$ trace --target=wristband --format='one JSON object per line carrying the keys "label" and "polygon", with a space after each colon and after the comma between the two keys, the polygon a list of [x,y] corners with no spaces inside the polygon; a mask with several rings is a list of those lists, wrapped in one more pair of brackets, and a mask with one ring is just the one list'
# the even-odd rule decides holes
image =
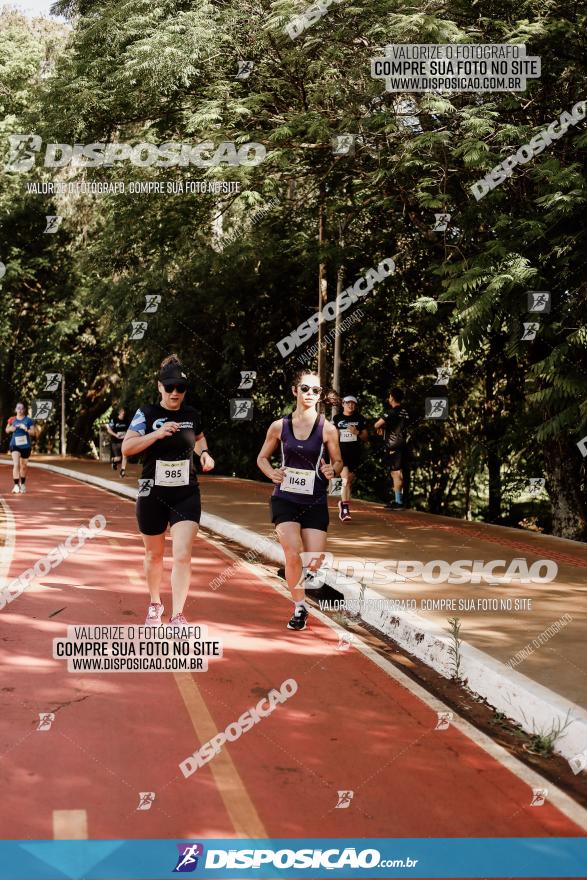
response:
{"label": "wristband", "polygon": [[200,457],[205,453],[208,453],[206,454],[210,455],[209,450],[206,448],[199,453]]}

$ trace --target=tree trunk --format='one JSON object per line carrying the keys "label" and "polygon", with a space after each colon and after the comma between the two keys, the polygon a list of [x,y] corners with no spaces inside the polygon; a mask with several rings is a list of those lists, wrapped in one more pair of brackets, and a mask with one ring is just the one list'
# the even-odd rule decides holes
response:
{"label": "tree trunk", "polygon": [[501,433],[499,409],[495,393],[495,376],[494,365],[499,354],[500,346],[498,337],[494,335],[490,340],[488,356],[485,372],[485,395],[484,432],[487,451],[486,456],[489,482],[488,487],[488,505],[486,521],[492,523],[499,522],[501,517],[502,490],[501,471],[501,454],[498,448],[498,443]]}
{"label": "tree trunk", "polygon": [[552,531],[555,536],[581,541],[587,541],[587,511],[581,494],[578,455],[576,446],[563,436],[560,435],[544,444],[543,450],[547,480],[546,487],[550,497],[552,508]]}

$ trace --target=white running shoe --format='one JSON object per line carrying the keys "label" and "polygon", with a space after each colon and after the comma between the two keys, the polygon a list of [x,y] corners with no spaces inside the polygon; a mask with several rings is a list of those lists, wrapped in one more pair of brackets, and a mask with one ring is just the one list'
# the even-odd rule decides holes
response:
{"label": "white running shoe", "polygon": [[26,487],[25,485],[21,485],[20,488],[20,492],[21,494],[25,494],[26,492]]}
{"label": "white running shoe", "polygon": [[13,485],[12,494],[19,494],[21,490],[18,484]]}

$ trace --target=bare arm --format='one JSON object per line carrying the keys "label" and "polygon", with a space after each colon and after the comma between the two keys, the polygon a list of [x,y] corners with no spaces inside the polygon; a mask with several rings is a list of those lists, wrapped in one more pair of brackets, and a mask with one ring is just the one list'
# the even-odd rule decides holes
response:
{"label": "bare arm", "polygon": [[159,439],[163,439],[179,430],[178,423],[169,421],[163,424],[158,430],[148,434],[142,435],[135,431],[129,430],[127,431],[121,447],[122,454],[126,457],[136,455],[148,448]]}
{"label": "bare arm", "polygon": [[380,418],[375,422],[374,426],[374,430],[378,430],[385,426],[385,420],[384,418]]}
{"label": "bare arm", "polygon": [[207,450],[207,444],[205,436],[202,432],[198,437],[197,435],[194,450],[200,457],[200,461],[203,472],[209,472],[214,468],[215,464],[214,460]]}
{"label": "bare arm", "polygon": [[270,462],[270,458],[273,454],[280,443],[281,437],[282,420],[280,419],[271,424],[267,432],[265,440],[257,458],[257,464],[261,471],[274,483],[279,484],[283,481],[286,471],[282,468],[274,469]]}
{"label": "bare arm", "polygon": [[339,437],[337,428],[331,422],[325,422],[324,428],[323,439],[327,447],[330,459],[330,464],[322,463],[320,470],[327,479],[331,479],[333,476],[337,476],[341,473],[343,466],[338,437]]}

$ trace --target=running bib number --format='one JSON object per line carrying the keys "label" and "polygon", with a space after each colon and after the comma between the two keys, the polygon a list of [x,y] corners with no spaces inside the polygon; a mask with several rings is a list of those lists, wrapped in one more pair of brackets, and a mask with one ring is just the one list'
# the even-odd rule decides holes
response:
{"label": "running bib number", "polygon": [[173,461],[156,460],[156,464],[155,485],[167,487],[171,487],[184,486],[189,484],[189,459],[185,460]]}
{"label": "running bib number", "polygon": [[28,437],[23,435],[18,435],[14,437],[15,441],[15,445],[18,446],[28,446]]}
{"label": "running bib number", "polygon": [[297,469],[287,467],[285,477],[281,484],[281,490],[293,493],[312,495],[314,490],[315,472],[311,470]]}
{"label": "running bib number", "polygon": [[358,440],[358,436],[348,430],[340,430],[340,442],[355,442]]}

